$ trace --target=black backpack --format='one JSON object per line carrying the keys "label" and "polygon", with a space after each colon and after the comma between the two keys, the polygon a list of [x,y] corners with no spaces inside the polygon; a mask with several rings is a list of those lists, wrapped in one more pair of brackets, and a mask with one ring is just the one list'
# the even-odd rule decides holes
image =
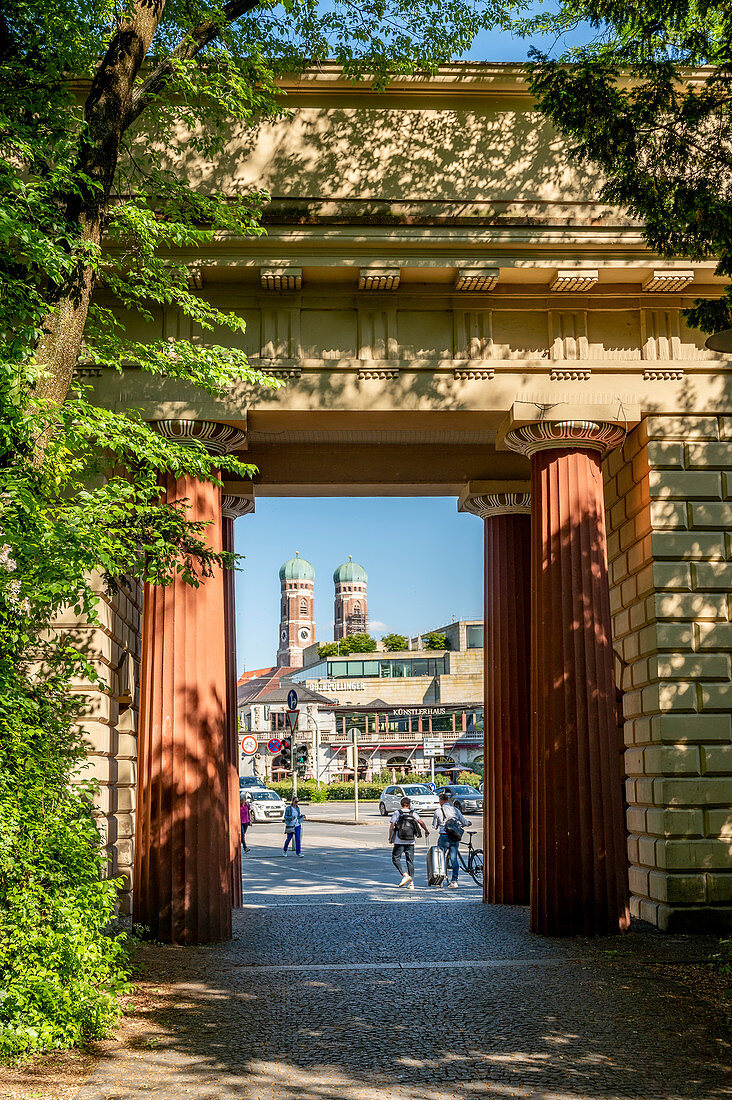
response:
{"label": "black backpack", "polygon": [[458,843],[463,837],[464,829],[460,823],[454,818],[448,818],[443,807],[443,816],[445,835],[454,843]]}
{"label": "black backpack", "polygon": [[405,812],[400,810],[398,820],[396,824],[396,835],[400,843],[407,844],[412,844],[419,833],[419,827],[413,816],[412,811]]}

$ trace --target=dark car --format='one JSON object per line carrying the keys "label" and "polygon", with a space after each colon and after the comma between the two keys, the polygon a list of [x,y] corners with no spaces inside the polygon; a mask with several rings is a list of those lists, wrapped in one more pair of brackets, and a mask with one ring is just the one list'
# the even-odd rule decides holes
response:
{"label": "dark car", "polygon": [[451,785],[438,788],[437,795],[447,793],[449,802],[462,812],[469,812],[482,811],[483,807],[483,797],[477,789],[468,785]]}
{"label": "dark car", "polygon": [[254,776],[239,776],[239,783],[240,791],[253,788],[266,789],[266,785],[264,781],[258,777]]}

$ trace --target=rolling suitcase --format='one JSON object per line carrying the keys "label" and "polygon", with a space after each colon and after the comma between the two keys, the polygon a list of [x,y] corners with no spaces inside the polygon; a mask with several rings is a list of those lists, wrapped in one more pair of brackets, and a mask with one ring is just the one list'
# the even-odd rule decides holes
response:
{"label": "rolling suitcase", "polygon": [[446,876],[447,871],[446,866],[446,857],[444,849],[434,845],[429,848],[427,854],[427,878],[429,886],[437,886],[441,885]]}

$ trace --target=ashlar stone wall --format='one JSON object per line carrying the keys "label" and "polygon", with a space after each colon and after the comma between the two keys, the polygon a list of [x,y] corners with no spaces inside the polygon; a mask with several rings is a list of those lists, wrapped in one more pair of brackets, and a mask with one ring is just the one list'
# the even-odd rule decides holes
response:
{"label": "ashlar stone wall", "polygon": [[91,663],[106,685],[102,689],[90,679],[77,679],[73,689],[84,701],[80,724],[88,749],[86,765],[79,777],[98,781],[98,791],[95,797],[95,809],[109,876],[122,878],[119,907],[122,914],[130,912],[133,860],[137,751],[137,724],[139,700],[139,667],[141,647],[141,586],[135,582],[120,581],[118,592],[108,593],[100,575],[91,579],[98,596],[98,625],[89,623],[69,609],[61,615],[54,625],[68,634]]}
{"label": "ashlar stone wall", "polygon": [[730,665],[732,638],[732,417],[690,416],[648,416],[604,463],[613,628],[617,681],[623,692],[628,841],[632,913],[668,931],[732,925],[732,683]]}

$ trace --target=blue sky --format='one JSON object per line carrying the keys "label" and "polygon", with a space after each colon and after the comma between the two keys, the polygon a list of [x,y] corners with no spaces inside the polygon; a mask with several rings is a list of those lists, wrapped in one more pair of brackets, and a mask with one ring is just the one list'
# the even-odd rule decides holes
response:
{"label": "blue sky", "polygon": [[333,570],[351,554],[369,573],[368,607],[375,634],[391,631],[408,634],[431,629],[455,618],[481,617],[483,585],[483,524],[475,515],[457,513],[456,498],[361,498],[257,499],[256,512],[235,521],[235,550],[246,557],[236,581],[238,670],[269,666],[275,663],[279,617],[279,566],[297,550],[314,565],[318,641],[332,640],[333,615]]}

